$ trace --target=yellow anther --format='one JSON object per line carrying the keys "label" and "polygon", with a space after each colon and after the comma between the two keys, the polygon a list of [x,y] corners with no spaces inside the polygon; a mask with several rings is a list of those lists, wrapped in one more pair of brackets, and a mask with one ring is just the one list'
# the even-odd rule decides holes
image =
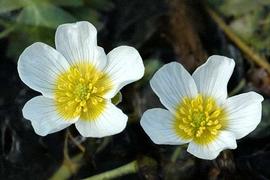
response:
{"label": "yellow anther", "polygon": [[80,102],[80,106],[85,106],[86,105],[86,101],[85,100]]}
{"label": "yellow anther", "polygon": [[74,117],[78,116],[80,113],[81,112],[76,112],[76,110],[73,114]]}
{"label": "yellow anther", "polygon": [[79,113],[81,111],[82,107],[80,106],[78,106],[75,111],[77,113]]}
{"label": "yellow anther", "polygon": [[182,118],[182,121],[186,124],[190,122],[185,118]]}
{"label": "yellow anther", "polygon": [[56,87],[60,90],[65,90],[65,87],[63,85],[59,85]]}
{"label": "yellow anther", "polygon": [[98,101],[97,102],[96,98],[93,98],[92,100],[92,104],[95,105],[97,105]]}
{"label": "yellow anther", "polygon": [[201,144],[205,144],[209,143],[216,138],[216,136],[219,132],[222,127],[220,120],[225,121],[227,119],[225,111],[220,107],[219,107],[214,98],[209,97],[201,95],[194,98],[190,98],[184,97],[177,107],[177,111],[174,117],[175,119],[175,129],[177,133],[180,137],[194,140],[197,143]]}
{"label": "yellow anther", "polygon": [[88,86],[89,89],[92,89],[93,85],[92,83],[89,83]]}
{"label": "yellow anther", "polygon": [[77,97],[75,99],[76,102],[81,102],[81,99]]}
{"label": "yellow anther", "polygon": [[102,92],[106,89],[104,87],[100,87],[99,90],[101,92]]}
{"label": "yellow anther", "polygon": [[219,129],[223,126],[220,124],[219,124],[214,128]]}
{"label": "yellow anther", "polygon": [[89,93],[87,93],[86,98],[87,101],[90,97],[92,95]]}
{"label": "yellow anther", "polygon": [[202,133],[198,131],[197,133],[196,131],[196,137],[200,137]]}
{"label": "yellow anther", "polygon": [[190,136],[194,136],[193,135],[192,131],[190,131],[186,133]]}
{"label": "yellow anther", "polygon": [[73,77],[71,73],[69,76],[68,74],[68,79],[69,81],[73,81]]}
{"label": "yellow anther", "polygon": [[85,76],[87,80],[89,80],[91,76],[89,73],[86,73],[86,76]]}
{"label": "yellow anther", "polygon": [[192,109],[193,107],[194,109],[195,104],[194,106],[195,103],[193,99],[191,102]]}
{"label": "yellow anther", "polygon": [[207,125],[210,126],[214,123],[210,120],[210,121],[207,122]]}
{"label": "yellow anther", "polygon": [[83,112],[87,112],[88,111],[87,107],[84,107],[83,110]]}
{"label": "yellow anther", "polygon": [[59,102],[65,102],[66,101],[66,97],[60,97],[56,100]]}
{"label": "yellow anther", "polygon": [[76,68],[75,67],[73,72],[75,75],[79,75],[80,73],[78,69]]}
{"label": "yellow anther", "polygon": [[202,131],[206,129],[206,127],[204,126],[202,126],[198,129],[202,130]]}
{"label": "yellow anther", "polygon": [[74,104],[76,102],[74,101],[70,101],[66,104],[68,104],[68,106],[70,106]]}
{"label": "yellow anther", "polygon": [[92,92],[92,93],[96,93],[97,92],[97,88],[95,87],[93,87]]}
{"label": "yellow anther", "polygon": [[212,133],[210,134],[217,135],[217,130],[216,129],[212,129],[210,132]]}
{"label": "yellow anther", "polygon": [[69,90],[73,90],[73,86],[70,82],[67,87],[68,87]]}
{"label": "yellow anther", "polygon": [[190,123],[190,124],[192,127],[196,127],[194,123]]}
{"label": "yellow anther", "polygon": [[180,111],[184,116],[185,113],[184,108],[181,108]]}
{"label": "yellow anther", "polygon": [[96,82],[99,78],[99,76],[98,75],[94,75],[93,79],[91,80],[94,82]]}
{"label": "yellow anther", "polygon": [[184,105],[187,105],[188,101],[185,97],[182,101]]}
{"label": "yellow anther", "polygon": [[211,114],[211,116],[216,117],[218,117],[220,115],[221,111],[219,110],[215,110],[217,111],[213,111],[215,112]]}
{"label": "yellow anther", "polygon": [[84,83],[85,81],[82,77],[81,79],[80,77],[79,82]]}
{"label": "yellow anther", "polygon": [[[106,107],[106,102],[101,98],[110,90],[112,86],[112,82],[109,75],[88,63],[78,63],[72,66],[67,70],[59,75],[56,80],[54,89],[55,89],[54,95],[55,97],[56,106],[58,113],[66,119],[71,119],[78,116],[83,120],[91,120],[95,119],[103,112]],[[88,111],[92,111],[89,113],[83,113]],[[80,62],[84,62],[81,59]]]}
{"label": "yellow anther", "polygon": [[178,126],[179,128],[184,130],[185,128],[185,126],[180,125]]}
{"label": "yellow anther", "polygon": [[102,102],[103,100],[103,98],[97,97],[98,102]]}
{"label": "yellow anther", "polygon": [[203,98],[200,94],[198,97],[198,101],[200,105],[201,104],[203,103]]}
{"label": "yellow anther", "polygon": [[213,109],[213,104],[211,103],[207,103],[206,107],[206,111],[211,111],[212,107]]}

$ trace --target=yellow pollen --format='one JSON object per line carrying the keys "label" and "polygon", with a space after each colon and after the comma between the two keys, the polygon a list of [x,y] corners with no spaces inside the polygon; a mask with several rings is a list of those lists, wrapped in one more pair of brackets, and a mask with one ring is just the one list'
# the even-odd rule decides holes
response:
{"label": "yellow pollen", "polygon": [[174,116],[174,128],[176,132],[180,137],[184,139],[191,140],[199,144],[208,144],[212,142],[218,135],[220,131],[227,127],[227,116],[224,108],[220,107],[213,98],[200,95],[196,96],[198,97],[192,98],[184,98],[179,104],[176,109],[176,112]]}
{"label": "yellow pollen", "polygon": [[59,75],[56,81],[54,92],[56,101],[55,101],[58,113],[66,119],[70,119],[79,116],[83,120],[92,120],[97,118],[104,110],[106,105],[106,101],[102,98],[112,87],[112,82],[107,74],[101,71],[100,71],[90,64],[86,63],[82,63],[71,66],[69,70]]}

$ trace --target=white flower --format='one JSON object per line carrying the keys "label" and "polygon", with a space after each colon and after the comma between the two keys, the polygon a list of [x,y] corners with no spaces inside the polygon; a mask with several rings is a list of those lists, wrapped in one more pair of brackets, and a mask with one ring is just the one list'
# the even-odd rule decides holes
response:
{"label": "white flower", "polygon": [[56,49],[39,42],[33,44],[24,50],[19,59],[18,64],[18,69],[19,75],[23,82],[34,90],[39,91],[43,95],[35,97],[27,102],[23,109],[23,116],[31,121],[33,127],[36,133],[42,136],[59,131],[74,123],[81,135],[87,137],[102,137],[112,135],[120,132],[125,128],[128,117],[119,109],[111,103],[111,100],[122,87],[141,78],[144,73],[144,66],[141,58],[137,50],[131,47],[125,46],[121,46],[114,49],[106,55],[103,49],[97,45],[97,31],[95,27],[88,22],[78,22],[76,23],[60,25],[57,29],[55,39]]}
{"label": "white flower", "polygon": [[225,149],[234,149],[237,147],[236,140],[245,136],[255,129],[261,119],[263,97],[255,92],[250,92],[227,98],[227,85],[233,71],[235,64],[234,60],[226,57],[214,55],[209,58],[206,63],[201,66],[191,75],[179,63],[173,62],[163,66],[153,77],[150,83],[152,88],[159,98],[161,102],[168,110],[159,108],[151,109],[145,112],[142,117],[141,122],[142,127],[154,143],[159,144],[179,145],[189,143],[187,151],[197,157],[204,159],[215,159],[221,151]]}

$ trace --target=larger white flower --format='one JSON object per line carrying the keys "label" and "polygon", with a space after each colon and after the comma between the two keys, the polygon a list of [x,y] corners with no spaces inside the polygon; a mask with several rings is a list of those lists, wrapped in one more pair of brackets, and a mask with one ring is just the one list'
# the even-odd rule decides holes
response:
{"label": "larger white flower", "polygon": [[191,75],[179,63],[173,62],[165,65],[155,74],[150,82],[152,88],[159,98],[161,102],[168,110],[158,108],[149,110],[144,113],[141,120],[142,127],[154,143],[159,144],[179,145],[189,143],[187,151],[196,156],[203,159],[215,159],[221,151],[225,149],[234,149],[237,147],[236,140],[245,136],[255,129],[261,119],[263,97],[255,92],[250,92],[227,98],[227,85],[233,71],[235,64],[234,60],[226,57],[214,55],[209,58],[206,63],[201,66]]}
{"label": "larger white flower", "polygon": [[74,123],[76,127],[82,136],[91,137],[102,137],[112,135],[120,132],[125,128],[128,118],[122,111],[112,104],[110,99],[124,86],[141,78],[144,73],[144,66],[141,58],[137,50],[131,47],[125,46],[121,46],[114,49],[106,56],[103,48],[97,46],[97,32],[95,27],[88,22],[78,22],[76,23],[60,25],[57,29],[55,39],[56,45],[55,49],[43,43],[35,43],[24,50],[19,59],[18,64],[18,69],[19,75],[23,82],[31,88],[42,93],[42,96],[35,97],[26,103],[23,109],[23,116],[31,121],[34,129],[36,133],[43,136],[61,130]]}

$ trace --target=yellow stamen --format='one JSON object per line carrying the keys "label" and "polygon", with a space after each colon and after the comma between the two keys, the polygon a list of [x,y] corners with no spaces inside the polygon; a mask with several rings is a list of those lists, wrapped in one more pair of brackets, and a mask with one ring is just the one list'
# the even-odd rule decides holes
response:
{"label": "yellow stamen", "polygon": [[219,106],[213,98],[200,95],[196,96],[198,97],[192,98],[184,98],[181,103],[177,106],[176,111],[174,118],[174,128],[177,134],[182,138],[187,139],[191,139],[199,144],[207,144],[213,141],[217,136],[222,129],[226,128],[227,124],[227,116],[225,110]]}
{"label": "yellow stamen", "polygon": [[71,66],[69,70],[60,74],[56,81],[55,90],[55,101],[58,112],[66,119],[70,119],[79,116],[83,120],[92,120],[97,118],[102,112],[105,108],[107,102],[102,98],[112,87],[112,82],[107,74],[101,71],[100,71],[90,64],[85,63],[82,63]]}

